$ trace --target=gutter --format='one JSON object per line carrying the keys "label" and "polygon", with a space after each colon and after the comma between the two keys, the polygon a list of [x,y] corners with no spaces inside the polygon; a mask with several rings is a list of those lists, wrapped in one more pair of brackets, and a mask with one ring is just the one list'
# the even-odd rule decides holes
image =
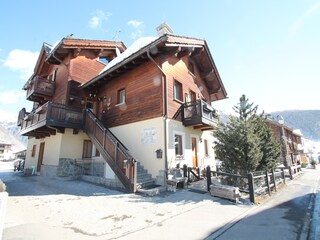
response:
{"label": "gutter", "polygon": [[167,157],[168,141],[167,139],[168,135],[168,126],[167,122],[168,116],[168,93],[167,91],[168,87],[167,78],[165,74],[162,69],[151,56],[150,53],[150,47],[147,51],[147,55],[151,62],[158,68],[161,73],[163,77],[164,85],[164,99],[165,97],[163,113],[164,127],[164,152],[165,170],[165,178],[167,181],[168,173],[168,155]]}

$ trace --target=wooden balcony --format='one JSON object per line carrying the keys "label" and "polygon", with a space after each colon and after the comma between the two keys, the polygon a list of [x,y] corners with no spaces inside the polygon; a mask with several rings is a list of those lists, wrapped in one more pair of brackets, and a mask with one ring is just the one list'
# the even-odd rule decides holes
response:
{"label": "wooden balcony", "polygon": [[35,76],[27,87],[27,97],[26,95],[27,100],[34,101],[38,102],[43,99],[47,100],[51,100],[54,94],[55,88],[55,82],[39,76]]}
{"label": "wooden balcony", "polygon": [[184,103],[182,106],[182,121],[184,126],[192,126],[195,128],[199,128],[203,130],[208,130],[213,129],[217,122],[216,110],[207,103],[199,99],[198,101]]}
{"label": "wooden balcony", "polygon": [[76,108],[65,106],[65,105],[48,102],[47,103],[38,108],[30,113],[26,113],[24,108],[19,113],[18,125],[21,126],[21,134],[27,136],[33,136],[39,138],[54,135],[58,132],[64,132],[65,128],[79,129],[83,129],[84,119],[83,110],[80,108]]}

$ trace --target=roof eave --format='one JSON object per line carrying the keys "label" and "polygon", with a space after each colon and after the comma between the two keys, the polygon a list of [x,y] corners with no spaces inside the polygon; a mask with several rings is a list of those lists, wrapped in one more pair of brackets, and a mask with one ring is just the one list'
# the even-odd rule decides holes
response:
{"label": "roof eave", "polygon": [[167,35],[163,35],[139,50],[128,57],[122,61],[113,66],[112,67],[101,74],[95,77],[89,81],[85,83],[80,87],[83,89],[89,87],[98,81],[119,68],[130,62],[134,59],[142,55],[148,51],[149,51],[150,48],[157,46],[163,42],[166,41],[167,37]]}

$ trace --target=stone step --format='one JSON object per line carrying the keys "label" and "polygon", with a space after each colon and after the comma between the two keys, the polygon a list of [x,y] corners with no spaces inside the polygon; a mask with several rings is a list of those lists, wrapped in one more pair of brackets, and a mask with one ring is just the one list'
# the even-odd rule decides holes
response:
{"label": "stone step", "polygon": [[155,185],[155,180],[151,178],[152,179],[146,179],[141,181],[137,181],[137,189],[149,188],[147,187],[154,185]]}
{"label": "stone step", "polygon": [[152,175],[148,173],[139,174],[138,172],[137,177],[138,181],[140,179],[152,179]]}
{"label": "stone step", "polygon": [[161,186],[156,187],[147,189],[146,188],[138,189],[137,190],[138,193],[148,196],[152,196],[159,195],[160,193],[165,191],[166,190],[165,187]]}

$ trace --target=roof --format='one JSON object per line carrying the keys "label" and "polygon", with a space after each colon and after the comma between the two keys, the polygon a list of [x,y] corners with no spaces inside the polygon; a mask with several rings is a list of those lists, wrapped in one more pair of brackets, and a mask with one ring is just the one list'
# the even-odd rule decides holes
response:
{"label": "roof", "polygon": [[100,73],[100,74],[106,71],[117,64],[121,62],[132,55],[133,54],[137,52],[141,49],[146,46],[158,38],[154,37],[142,37],[144,38],[140,38],[133,43],[132,45],[119,55],[107,64],[107,65]]}
{"label": "roof", "polygon": [[275,120],[267,118],[266,120],[270,125],[274,125],[278,127],[282,127],[286,130],[290,132],[294,135],[299,137],[303,137],[303,135],[301,131],[302,130],[297,129],[293,129],[289,127],[284,124],[282,124]]}
{"label": "roof", "polygon": [[[65,37],[59,42],[54,46],[52,48],[49,54],[45,60],[51,63],[55,64],[59,64],[61,60],[62,60],[69,54],[69,50],[88,49],[96,50],[102,52],[99,54],[115,54],[115,49],[118,48],[122,53],[126,48],[126,46],[121,42],[110,41],[100,40],[78,39],[70,37]],[[109,51],[111,50],[112,52]]]}
{"label": "roof", "polygon": [[227,94],[219,75],[205,40],[174,35],[166,34],[157,38],[153,37],[145,37],[137,40],[126,50],[110,62],[100,74],[82,85],[82,88],[89,88],[100,84],[104,81],[114,78],[115,76],[119,76],[119,70],[129,64],[137,64],[137,61],[141,63],[149,60],[148,58],[148,54],[155,56],[161,51],[171,51],[174,47],[177,51],[177,55],[189,54],[193,56],[198,62],[203,71],[203,75],[202,77],[207,83],[210,94],[216,94],[215,100],[224,99],[227,95]]}
{"label": "roof", "polygon": [[9,145],[9,146],[13,144],[7,142],[6,140],[0,139],[0,145]]}

